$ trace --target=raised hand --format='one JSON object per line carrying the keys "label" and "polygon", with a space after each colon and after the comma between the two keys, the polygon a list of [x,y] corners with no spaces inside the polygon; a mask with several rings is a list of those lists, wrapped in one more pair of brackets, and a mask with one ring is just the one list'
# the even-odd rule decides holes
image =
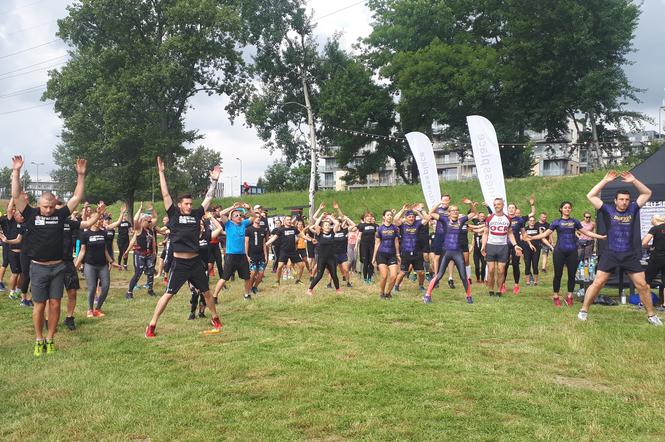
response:
{"label": "raised hand", "polygon": [[472,202],[469,198],[465,197],[463,197],[461,201],[463,202],[461,203],[467,204],[471,204]]}
{"label": "raised hand", "polygon": [[604,181],[609,182],[613,181],[618,175],[616,171],[614,170],[609,170],[603,179]]}
{"label": "raised hand", "polygon": [[528,201],[530,205],[530,206],[534,206],[535,204],[535,195],[532,193]]}
{"label": "raised hand", "polygon": [[12,157],[12,169],[20,171],[23,166],[24,162],[23,157],[19,155],[15,155],[17,156]]}
{"label": "raised hand", "polygon": [[319,206],[319,210],[321,210],[325,208],[325,203],[323,202],[321,202]]}
{"label": "raised hand", "polygon": [[87,167],[87,160],[85,159],[77,159],[75,168],[78,175],[85,175]]}
{"label": "raised hand", "polygon": [[625,171],[621,173],[621,178],[623,182],[629,183],[633,183],[636,179],[633,174],[627,171]]}
{"label": "raised hand", "polygon": [[211,171],[210,172],[210,178],[215,181],[218,181],[220,175],[222,171],[222,169],[219,165],[215,165]]}
{"label": "raised hand", "polygon": [[335,200],[333,203],[333,208],[335,209],[339,209],[339,206],[337,202]]}
{"label": "raised hand", "polygon": [[157,156],[156,160],[157,162],[157,167],[159,172],[165,172],[165,165],[163,161],[160,156]]}
{"label": "raised hand", "polygon": [[106,209],[106,205],[105,205],[104,201],[99,201],[97,208],[97,212],[100,216],[104,214]]}

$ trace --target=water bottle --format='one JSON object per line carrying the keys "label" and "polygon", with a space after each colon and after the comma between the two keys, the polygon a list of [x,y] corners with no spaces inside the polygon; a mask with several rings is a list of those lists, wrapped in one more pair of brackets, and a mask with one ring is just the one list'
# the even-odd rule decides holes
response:
{"label": "water bottle", "polygon": [[626,304],[626,300],[625,289],[622,289],[621,292],[621,304]]}
{"label": "water bottle", "polygon": [[579,280],[583,280],[584,276],[584,265],[583,261],[580,261],[577,271],[577,279]]}
{"label": "water bottle", "polygon": [[595,278],[595,272],[596,268],[595,265],[595,261],[592,256],[592,258],[589,264],[589,277],[592,282]]}
{"label": "water bottle", "polygon": [[590,273],[589,264],[588,260],[585,260],[583,270],[584,268],[584,281],[587,282],[589,281],[589,275]]}

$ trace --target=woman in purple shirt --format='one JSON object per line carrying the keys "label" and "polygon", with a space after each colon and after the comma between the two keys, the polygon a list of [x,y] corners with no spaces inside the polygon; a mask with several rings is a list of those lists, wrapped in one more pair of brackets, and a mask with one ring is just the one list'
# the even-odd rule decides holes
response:
{"label": "woman in purple shirt", "polygon": [[381,290],[380,299],[390,299],[392,290],[394,286],[401,261],[400,256],[400,247],[399,228],[392,224],[393,218],[393,213],[390,209],[383,212],[383,223],[377,228],[373,258],[373,263],[378,266],[380,277],[379,285]]}

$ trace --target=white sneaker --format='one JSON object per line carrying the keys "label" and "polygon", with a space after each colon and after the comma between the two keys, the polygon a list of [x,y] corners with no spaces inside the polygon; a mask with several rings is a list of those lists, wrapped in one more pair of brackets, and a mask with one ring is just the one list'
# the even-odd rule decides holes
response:
{"label": "white sneaker", "polygon": [[588,313],[585,311],[580,310],[577,316],[580,321],[586,321],[587,319]]}
{"label": "white sneaker", "polygon": [[648,322],[653,325],[656,326],[663,326],[663,324],[659,317],[657,315],[653,315],[648,317]]}

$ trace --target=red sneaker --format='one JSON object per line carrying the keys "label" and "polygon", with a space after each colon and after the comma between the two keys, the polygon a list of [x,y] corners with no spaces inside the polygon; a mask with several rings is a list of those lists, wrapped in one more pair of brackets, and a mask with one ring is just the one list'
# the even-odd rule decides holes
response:
{"label": "red sneaker", "polygon": [[336,294],[341,295],[339,294],[343,294],[342,293],[341,289],[336,289]]}
{"label": "red sneaker", "polygon": [[559,308],[562,307],[561,301],[559,297],[555,297],[557,298],[553,298],[553,300],[554,306]]}
{"label": "red sneaker", "polygon": [[95,309],[93,312],[93,316],[96,317],[103,317],[106,315],[100,310]]}
{"label": "red sneaker", "polygon": [[569,295],[568,294],[565,301],[568,307],[573,307],[573,296]]}
{"label": "red sneaker", "polygon": [[146,329],[145,333],[145,337],[148,338],[153,338],[155,337],[155,333],[156,325],[153,325],[149,324]]}
{"label": "red sneaker", "polygon": [[308,289],[306,293],[309,296],[313,296],[313,291],[312,289]]}
{"label": "red sneaker", "polygon": [[501,283],[503,284],[500,286],[499,292],[503,294],[506,290],[505,283]]}
{"label": "red sneaker", "polygon": [[211,321],[213,328],[215,328],[217,330],[221,330],[222,326],[221,321],[220,323],[219,317],[213,317]]}
{"label": "red sneaker", "polygon": [[520,291],[520,286],[519,284],[515,284],[513,289],[513,293],[516,295],[518,295]]}
{"label": "red sneaker", "polygon": [[468,297],[472,296],[471,295],[471,288],[470,281],[469,279],[469,284],[467,284],[466,295]]}

